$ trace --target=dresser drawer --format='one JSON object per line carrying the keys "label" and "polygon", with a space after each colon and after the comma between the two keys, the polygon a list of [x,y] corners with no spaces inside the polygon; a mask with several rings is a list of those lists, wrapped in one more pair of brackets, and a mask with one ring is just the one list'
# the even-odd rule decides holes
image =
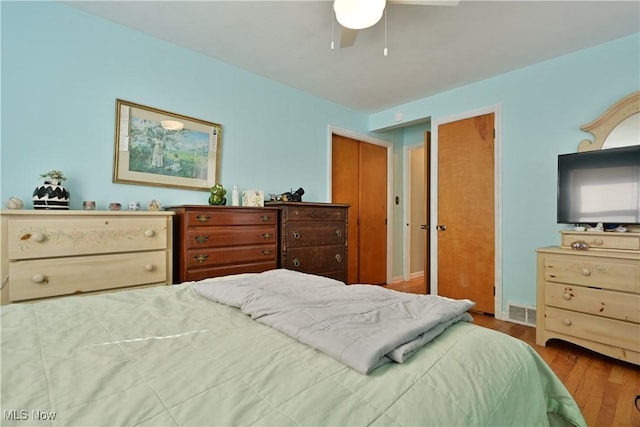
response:
{"label": "dresser drawer", "polygon": [[585,339],[639,352],[640,350],[640,340],[637,339],[640,335],[640,324],[633,323],[609,319],[581,313],[550,307],[545,307],[545,314],[544,327],[549,330]]}
{"label": "dresser drawer", "polygon": [[165,217],[142,216],[135,218],[123,216],[114,216],[66,217],[55,216],[50,218],[43,219],[39,217],[27,218],[16,218],[11,220],[11,226],[8,232],[8,258],[12,260],[65,256],[151,250],[165,250],[167,245],[167,221]]}
{"label": "dresser drawer", "polygon": [[346,270],[346,248],[342,245],[334,246],[295,248],[288,249],[285,259],[282,266],[283,268],[317,274],[322,272]]}
{"label": "dresser drawer", "polygon": [[275,242],[272,244],[267,244],[252,246],[222,247],[220,248],[207,248],[187,250],[187,255],[186,264],[189,269],[202,267],[226,265],[236,263],[254,262],[275,261],[277,258],[277,247]]}
{"label": "dresser drawer", "polygon": [[212,266],[195,269],[189,269],[186,274],[185,281],[197,281],[209,278],[224,276],[243,273],[258,273],[278,268],[276,260],[268,260],[270,261],[258,262],[254,262],[238,263],[230,265],[218,266]]}
{"label": "dresser drawer", "polygon": [[250,225],[263,225],[268,224],[275,225],[277,221],[277,210],[264,209],[256,210],[244,208],[210,208],[197,210],[199,209],[188,210],[185,214],[187,227],[217,226]]}
{"label": "dresser drawer", "polygon": [[562,241],[561,246],[571,248],[571,244],[575,242],[585,242],[589,245],[591,249],[602,249],[623,250],[640,251],[640,233],[613,233],[599,232],[595,233],[581,232],[562,232]]}
{"label": "dresser drawer", "polygon": [[266,226],[249,226],[227,227],[200,227],[188,229],[186,236],[187,236],[185,244],[187,249],[191,249],[211,247],[219,247],[249,245],[258,245],[277,241],[277,229],[275,224]]}
{"label": "dresser drawer", "polygon": [[640,293],[640,263],[633,260],[619,260],[611,258],[602,258],[573,255],[551,255],[545,257],[544,266],[544,277],[546,281],[580,285],[636,293]]}
{"label": "dresser drawer", "polygon": [[621,320],[640,323],[640,295],[576,286],[553,283],[546,283],[545,290],[545,303],[550,306]]}
{"label": "dresser drawer", "polygon": [[345,244],[345,223],[322,223],[314,224],[294,222],[288,225],[281,238],[284,244],[289,248],[295,247],[310,246],[335,245]]}
{"label": "dresser drawer", "polygon": [[321,207],[307,206],[289,206],[283,209],[283,217],[284,221],[333,221],[344,222],[347,214],[347,210],[342,208]]}
{"label": "dresser drawer", "polygon": [[97,255],[69,258],[59,258],[17,261],[10,263],[10,277],[9,300],[16,301],[77,293],[120,288],[141,285],[167,282],[167,255],[165,251],[153,251],[137,253]]}

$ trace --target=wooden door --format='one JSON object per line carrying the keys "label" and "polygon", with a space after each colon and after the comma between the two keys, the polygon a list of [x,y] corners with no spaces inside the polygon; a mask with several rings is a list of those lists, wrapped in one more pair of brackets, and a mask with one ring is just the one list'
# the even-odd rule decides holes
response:
{"label": "wooden door", "polygon": [[425,208],[424,229],[425,239],[424,262],[424,270],[425,292],[427,294],[431,293],[430,278],[430,269],[431,251],[430,236],[429,231],[433,225],[431,224],[430,215],[431,211],[430,196],[430,181],[431,167],[430,163],[431,143],[431,131],[426,131],[424,135],[424,196]]}
{"label": "wooden door", "polygon": [[360,283],[377,284],[382,284],[386,283],[387,211],[387,148],[377,145],[361,142],[360,147],[360,205],[359,228],[359,279]]}
{"label": "wooden door", "polygon": [[494,314],[495,248],[494,153],[494,113],[479,116],[440,125],[438,129],[438,217],[437,221],[438,249],[438,294],[444,296],[457,299],[467,298],[476,302],[475,310]]}
{"label": "wooden door", "polygon": [[332,202],[350,204],[348,230],[348,260],[347,283],[359,283],[382,284],[386,283],[387,241],[386,237],[387,187],[387,151],[385,147],[378,146],[338,135],[333,135],[332,142]]}

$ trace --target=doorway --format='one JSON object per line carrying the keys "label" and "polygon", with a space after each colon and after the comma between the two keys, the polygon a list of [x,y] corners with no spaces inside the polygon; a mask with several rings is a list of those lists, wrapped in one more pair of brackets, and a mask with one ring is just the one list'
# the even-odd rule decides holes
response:
{"label": "doorway", "polygon": [[501,287],[500,262],[501,258],[500,195],[501,191],[500,170],[501,159],[500,142],[500,107],[491,108],[436,121],[433,126],[434,140],[432,154],[437,160],[432,170],[432,180],[431,215],[434,220],[430,232],[430,239],[433,255],[431,260],[432,293],[453,298],[467,298],[476,301],[476,310],[501,317]]}
{"label": "doorway", "polygon": [[348,262],[347,283],[387,284],[388,268],[387,238],[389,221],[388,214],[388,160],[390,148],[342,135],[332,133],[331,162],[332,175],[331,200],[336,203],[346,203],[350,204],[347,240]]}

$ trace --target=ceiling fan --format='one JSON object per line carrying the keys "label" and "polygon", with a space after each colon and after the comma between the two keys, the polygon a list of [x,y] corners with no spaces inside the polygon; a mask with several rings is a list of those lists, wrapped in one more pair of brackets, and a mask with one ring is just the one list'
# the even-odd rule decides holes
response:
{"label": "ceiling fan", "polygon": [[381,20],[387,3],[405,5],[444,6],[457,6],[460,0],[436,0],[432,1],[406,0],[334,0],[334,10],[338,23],[342,26],[339,46],[343,48],[352,46],[355,42],[359,30],[371,27]]}

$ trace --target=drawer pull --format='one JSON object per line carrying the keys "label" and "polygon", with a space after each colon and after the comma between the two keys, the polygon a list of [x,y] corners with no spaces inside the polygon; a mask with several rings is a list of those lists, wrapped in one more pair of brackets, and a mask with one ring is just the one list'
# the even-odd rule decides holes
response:
{"label": "drawer pull", "polygon": [[206,261],[208,257],[208,255],[206,254],[200,254],[193,257],[198,263],[202,263]]}
{"label": "drawer pull", "polygon": [[144,268],[145,270],[150,272],[154,270],[155,270],[155,266],[152,264],[146,264]]}
{"label": "drawer pull", "polygon": [[195,237],[195,239],[197,242],[202,244],[203,243],[207,241],[209,236],[207,235],[199,235]]}
{"label": "drawer pull", "polygon": [[587,268],[583,268],[581,271],[581,274],[584,276],[589,276],[591,275],[591,271]]}
{"label": "drawer pull", "polygon": [[44,240],[44,236],[42,233],[38,232],[34,232],[32,233],[28,233],[20,237],[21,240],[31,240],[37,242],[41,242]]}
{"label": "drawer pull", "polygon": [[264,215],[260,217],[260,219],[262,222],[266,222],[270,220],[272,216]]}
{"label": "drawer pull", "polygon": [[262,251],[263,255],[269,255],[273,253],[273,250],[271,249],[263,249]]}
{"label": "drawer pull", "polygon": [[299,239],[301,236],[299,232],[293,232],[292,234],[295,239]]}
{"label": "drawer pull", "polygon": [[565,293],[562,294],[562,296],[566,301],[571,300],[572,296],[571,294],[565,292]]}
{"label": "drawer pull", "polygon": [[573,241],[575,242],[571,243],[571,248],[575,250],[585,250],[589,249],[590,245],[587,243],[583,241]]}
{"label": "drawer pull", "polygon": [[572,323],[571,319],[565,318],[562,321],[562,323],[566,326],[571,326],[572,324]]}
{"label": "drawer pull", "polygon": [[301,264],[300,260],[298,258],[294,258],[293,263],[293,264],[295,267],[299,267]]}
{"label": "drawer pull", "polygon": [[340,254],[336,254],[335,256],[335,260],[339,263],[342,262],[342,259]]}
{"label": "drawer pull", "polygon": [[209,220],[210,218],[210,216],[206,214],[200,214],[196,216],[196,220],[200,222],[205,222]]}
{"label": "drawer pull", "polygon": [[273,235],[270,233],[263,233],[262,236],[265,240],[269,240]]}
{"label": "drawer pull", "polygon": [[335,233],[337,237],[342,237],[342,231],[340,229],[336,229]]}
{"label": "drawer pull", "polygon": [[144,233],[145,236],[148,237],[153,237],[155,235],[155,231],[150,229],[147,229]]}
{"label": "drawer pull", "polygon": [[31,279],[33,283],[43,283],[48,282],[47,277],[41,274],[34,274]]}

